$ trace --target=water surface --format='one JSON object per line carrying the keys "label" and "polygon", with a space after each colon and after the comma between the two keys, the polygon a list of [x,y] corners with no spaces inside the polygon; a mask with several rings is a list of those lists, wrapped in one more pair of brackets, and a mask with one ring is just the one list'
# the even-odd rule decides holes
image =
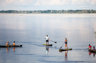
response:
{"label": "water surface", "polygon": [[[96,46],[96,34],[93,32],[96,32],[96,14],[0,14],[0,44],[5,44],[6,41],[10,41],[10,43],[11,45],[14,40],[16,41],[16,44],[21,44],[24,46],[21,48],[0,48],[0,63],[50,63],[65,63],[63,62],[70,63],[95,63],[96,61],[96,59],[95,54],[91,53],[88,52],[87,48],[89,43]],[[61,47],[61,45],[63,49],[64,48],[64,44],[63,47],[62,44],[64,43],[64,39],[67,37],[68,39],[68,47],[73,49],[72,51],[60,52],[57,50]],[[48,33],[50,40],[57,41],[56,45],[55,43],[50,41],[53,45],[52,47],[47,47],[42,45],[44,42],[45,44],[45,35],[47,35]]]}

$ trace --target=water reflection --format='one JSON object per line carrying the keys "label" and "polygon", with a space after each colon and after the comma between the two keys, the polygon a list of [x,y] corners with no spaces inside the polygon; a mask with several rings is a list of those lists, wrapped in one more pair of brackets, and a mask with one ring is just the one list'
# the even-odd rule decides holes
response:
{"label": "water reflection", "polygon": [[[3,63],[7,63],[5,62],[1,62],[2,60],[5,61],[5,59],[3,59],[1,58],[6,56],[6,59],[10,59],[10,62],[8,63],[12,63],[12,62],[16,63],[20,62],[18,63],[40,63],[39,58],[40,60],[45,59],[50,61],[52,60],[57,61],[59,63],[59,61],[63,61],[65,58],[65,60],[70,62],[67,63],[72,63],[69,60],[74,61],[88,61],[86,60],[92,61],[96,61],[94,58],[88,57],[90,56],[88,55],[93,56],[96,58],[94,53],[89,53],[89,55],[88,54],[88,52],[81,51],[74,51],[74,49],[71,53],[68,51],[64,51],[62,55],[60,56],[57,51],[57,49],[53,48],[51,52],[51,50],[49,46],[45,46],[44,49],[45,49],[44,52],[39,48],[43,48],[39,46],[36,46],[41,44],[40,43],[44,41],[44,38],[41,37],[44,37],[46,33],[47,34],[51,36],[49,37],[55,40],[60,41],[64,40],[64,37],[68,37],[68,42],[69,42],[68,46],[74,48],[86,49],[90,41],[91,42],[95,42],[94,39],[94,33],[92,32],[96,32],[96,16],[92,15],[93,14],[87,15],[83,15],[85,16],[81,17],[83,14],[76,15],[72,14],[69,15],[65,14],[61,15],[63,14],[58,15],[58,14],[53,15],[47,14],[49,15],[32,15],[34,14],[30,15],[31,14],[25,15],[9,15],[3,14],[5,15],[0,15],[0,40],[9,40],[7,41],[13,40],[20,41],[31,42],[35,44],[37,45],[35,45],[31,44],[30,43],[26,44],[25,43],[23,44],[28,45],[28,47],[23,48],[23,51],[19,49],[18,53],[15,49],[16,48],[4,48],[0,49],[0,54],[2,54],[2,57],[0,57],[0,62]],[[20,53],[21,54],[15,57],[17,58],[12,57],[11,58],[9,54],[8,56],[5,55],[7,54],[2,52],[8,52],[10,53],[15,52],[16,54]],[[42,55],[46,53],[47,54],[49,53],[50,50],[50,56],[42,57]],[[63,42],[58,42],[57,47],[58,48],[62,43]],[[11,59],[16,59],[16,62],[13,62],[15,61]],[[35,46],[33,47],[29,47],[29,44],[31,45],[30,46]],[[33,54],[35,56],[30,56],[31,53],[31,55]],[[26,54],[28,54],[27,58],[26,55]],[[13,56],[15,55],[10,54]],[[37,61],[38,62],[33,62],[35,61]],[[25,54],[25,55],[23,54],[24,52]],[[19,56],[22,55],[24,56]],[[39,49],[39,53],[38,51]],[[53,63],[52,61],[51,63]],[[56,63],[55,61],[54,63]],[[46,52],[45,51],[46,49]],[[60,58],[62,59],[59,59]],[[33,58],[33,61],[32,60]]]}
{"label": "water reflection", "polygon": [[58,51],[61,53],[65,53],[63,54],[64,56],[64,60],[67,61],[68,61],[68,51],[62,51],[64,52]]}
{"label": "water reflection", "polygon": [[1,49],[3,50],[6,49],[6,51],[8,54],[11,50],[9,49],[12,49],[13,52],[15,52],[15,47],[12,47],[14,48],[0,48]]}
{"label": "water reflection", "polygon": [[46,48],[46,54],[48,54],[49,50],[49,46],[44,47]]}
{"label": "water reflection", "polygon": [[68,51],[65,51],[65,59],[67,62],[68,58]]}
{"label": "water reflection", "polygon": [[93,53],[89,51],[89,56],[93,55],[94,58],[96,54],[96,53]]}
{"label": "water reflection", "polygon": [[9,48],[6,48],[6,52],[8,53],[9,52]]}
{"label": "water reflection", "polygon": [[13,52],[15,52],[15,46],[13,49]]}

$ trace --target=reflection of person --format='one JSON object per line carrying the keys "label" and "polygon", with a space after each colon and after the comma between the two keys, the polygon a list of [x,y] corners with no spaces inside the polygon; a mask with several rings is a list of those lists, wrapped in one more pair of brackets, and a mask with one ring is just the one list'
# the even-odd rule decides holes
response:
{"label": "reflection of person", "polygon": [[15,46],[15,40],[13,43],[13,46]]}
{"label": "reflection of person", "polygon": [[46,46],[46,51],[50,52],[49,51],[49,46]]}
{"label": "reflection of person", "polygon": [[95,46],[93,46],[93,50],[95,50]]}
{"label": "reflection of person", "polygon": [[95,53],[93,53],[93,57],[95,57]]}
{"label": "reflection of person", "polygon": [[48,54],[49,50],[49,46],[46,46],[46,54]]}
{"label": "reflection of person", "polygon": [[93,54],[93,57],[95,57],[96,53],[89,52],[89,56]]}
{"label": "reflection of person", "polygon": [[13,49],[13,52],[15,52],[15,46]]}
{"label": "reflection of person", "polygon": [[89,55],[91,55],[91,52],[89,52]]}
{"label": "reflection of person", "polygon": [[67,49],[68,48],[67,43],[67,38],[65,38],[65,48]]}
{"label": "reflection of person", "polygon": [[92,47],[89,43],[89,49],[90,51]]}
{"label": "reflection of person", "polygon": [[8,49],[7,47],[6,50],[7,54],[9,50]]}
{"label": "reflection of person", "polygon": [[49,44],[49,38],[47,34],[45,38],[46,38],[46,44]]}
{"label": "reflection of person", "polygon": [[65,51],[65,60],[67,60],[67,57],[68,51]]}

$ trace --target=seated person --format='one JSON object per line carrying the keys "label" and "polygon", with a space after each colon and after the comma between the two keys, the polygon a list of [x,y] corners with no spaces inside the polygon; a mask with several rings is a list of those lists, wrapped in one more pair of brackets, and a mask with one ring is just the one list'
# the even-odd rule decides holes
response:
{"label": "seated person", "polygon": [[7,41],[6,44],[6,46],[9,46],[9,41]]}
{"label": "seated person", "polygon": [[89,50],[93,49],[92,48],[92,47],[89,43]]}
{"label": "seated person", "polygon": [[15,46],[15,40],[13,43],[13,46]]}

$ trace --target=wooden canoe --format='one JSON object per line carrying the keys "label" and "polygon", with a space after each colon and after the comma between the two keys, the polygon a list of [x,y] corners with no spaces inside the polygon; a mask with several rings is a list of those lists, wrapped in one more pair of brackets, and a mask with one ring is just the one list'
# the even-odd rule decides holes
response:
{"label": "wooden canoe", "polygon": [[96,53],[96,50],[89,50],[89,52]]}
{"label": "wooden canoe", "polygon": [[72,50],[72,48],[67,48],[69,49],[59,49],[59,52],[66,51]]}
{"label": "wooden canoe", "polygon": [[22,45],[14,45],[16,46],[10,45],[8,46],[4,45],[0,45],[0,48],[4,48],[13,47],[22,47]]}
{"label": "wooden canoe", "polygon": [[52,46],[52,44],[44,44],[42,45],[48,46]]}

